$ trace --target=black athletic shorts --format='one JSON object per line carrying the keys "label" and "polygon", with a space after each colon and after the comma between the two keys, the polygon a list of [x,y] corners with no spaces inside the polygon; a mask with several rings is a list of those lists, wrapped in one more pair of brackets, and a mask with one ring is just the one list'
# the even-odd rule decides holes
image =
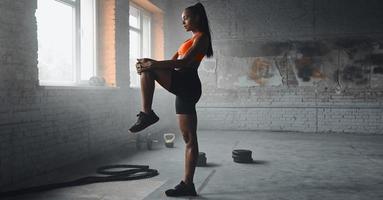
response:
{"label": "black athletic shorts", "polygon": [[193,69],[181,70],[175,70],[173,69],[171,73],[171,81],[170,92],[176,95],[175,105],[176,113],[179,114],[195,114],[196,112],[195,106],[201,96],[202,91],[201,90],[201,83],[198,74],[197,70]]}

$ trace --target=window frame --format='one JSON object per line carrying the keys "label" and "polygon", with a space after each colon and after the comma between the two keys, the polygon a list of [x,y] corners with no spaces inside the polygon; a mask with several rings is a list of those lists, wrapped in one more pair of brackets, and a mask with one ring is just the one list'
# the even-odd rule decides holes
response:
{"label": "window frame", "polygon": [[[152,13],[141,6],[131,1],[129,3],[129,10],[131,5],[133,7],[139,11],[139,29],[135,27],[130,25],[130,22],[129,25],[129,31],[134,31],[138,33],[140,37],[140,48],[139,46],[140,52],[140,57],[144,56],[143,55],[144,48],[143,47],[144,40],[143,39],[144,25],[143,21],[144,15],[148,17],[149,17],[149,28],[148,32],[149,46],[149,53],[148,57],[150,58],[152,55],[152,46],[153,48],[152,39]],[[140,85],[132,85],[132,83],[130,80],[129,87],[132,88],[140,88]],[[130,72],[130,69],[132,66],[129,66],[129,74],[132,75]],[[129,45],[131,44],[129,41]],[[132,80],[131,76],[130,79],[131,80]],[[129,64],[130,65],[130,61]]]}
{"label": "window frame", "polygon": [[[81,0],[52,0],[70,6],[74,9],[74,32],[72,33],[74,36],[74,49],[73,53],[74,61],[73,59],[74,65],[73,73],[74,81],[72,82],[67,82],[48,80],[39,81],[40,86],[89,86],[89,80],[81,80],[81,68],[82,70],[81,61],[81,39],[82,35],[81,18]],[[98,74],[97,68],[98,64],[98,58],[97,60],[98,50],[98,17],[97,18],[98,10],[98,4],[99,6],[98,0],[93,0],[93,4],[94,6],[92,15],[93,23],[93,46],[94,46],[92,54],[93,54],[93,67],[92,65],[93,75],[91,76],[97,76]]]}

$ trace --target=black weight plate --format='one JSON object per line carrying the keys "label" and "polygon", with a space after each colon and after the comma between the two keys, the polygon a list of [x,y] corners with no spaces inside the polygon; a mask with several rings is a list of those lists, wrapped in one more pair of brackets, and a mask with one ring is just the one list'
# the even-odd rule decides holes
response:
{"label": "black weight plate", "polygon": [[205,166],[207,161],[206,157],[202,157],[204,158],[199,158],[197,162],[197,166]]}
{"label": "black weight plate", "polygon": [[252,152],[252,151],[244,149],[235,149],[237,150],[233,150],[232,153],[234,155],[247,155],[251,156]]}
{"label": "black weight plate", "polygon": [[233,161],[239,163],[251,163],[254,161],[251,159],[240,159],[234,158]]}
{"label": "black weight plate", "polygon": [[174,143],[165,143],[165,146],[168,148],[173,148],[174,147]]}
{"label": "black weight plate", "polygon": [[205,157],[200,157],[199,156],[198,161],[206,161],[208,159]]}
{"label": "black weight plate", "polygon": [[251,156],[247,156],[246,154],[246,156],[240,155],[233,155],[232,158],[241,159],[251,159],[252,157]]}

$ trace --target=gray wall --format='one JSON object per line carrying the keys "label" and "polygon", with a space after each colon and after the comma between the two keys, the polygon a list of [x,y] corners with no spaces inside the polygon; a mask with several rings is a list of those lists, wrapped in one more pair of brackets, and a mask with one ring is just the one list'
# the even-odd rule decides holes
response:
{"label": "gray wall", "polygon": [[[324,131],[370,133],[381,133],[382,125],[382,44],[381,39],[383,26],[382,1],[349,1],[247,0],[210,0],[204,1],[210,20],[213,36],[214,58],[204,60],[199,70],[203,84],[203,95],[198,107],[199,129],[250,130],[273,130],[319,132]],[[117,0],[116,20],[117,56],[117,88],[42,87],[38,85],[36,20],[35,16],[36,0],[21,1],[0,0],[0,187],[21,181],[29,177],[44,173],[83,159],[113,152],[117,149],[126,148],[133,144],[134,138],[127,130],[134,121],[140,106],[140,92],[127,87],[129,82],[128,61],[128,1]],[[162,0],[152,0],[165,10],[165,39],[166,57],[170,58],[177,48],[191,34],[185,33],[181,25],[181,10],[196,1]],[[174,113],[174,97],[163,90],[158,90],[155,95],[154,108],[161,118],[159,123],[147,130],[146,133],[153,132],[178,131]]]}
{"label": "gray wall", "polygon": [[[383,87],[383,25],[382,0],[330,0],[207,0],[201,2],[205,5],[210,23],[213,40],[214,58],[203,60],[199,72],[203,85],[202,100],[198,103],[199,129],[292,131],[313,132],[335,132],[382,133],[383,123],[382,113]],[[181,13],[184,8],[198,2],[172,0],[166,15],[168,27],[165,31],[167,56],[171,56],[185,39],[190,37],[190,33],[186,33],[181,25]]]}
{"label": "gray wall", "polygon": [[[117,152],[123,148],[135,147],[133,134],[128,133],[128,128],[136,121],[136,115],[141,107],[140,94],[139,90],[129,89],[129,83],[128,52],[129,48],[128,21],[129,1],[117,0],[116,4],[116,27],[117,49],[116,53],[117,81],[118,88],[55,87],[38,86],[37,49],[37,29],[35,16],[36,0],[0,0],[0,187],[20,182],[24,179],[48,172],[74,162],[91,157],[109,155],[113,152]],[[154,107],[160,118],[160,122],[141,133],[161,133],[171,130],[175,120],[174,111],[174,97],[160,90],[155,93]]]}

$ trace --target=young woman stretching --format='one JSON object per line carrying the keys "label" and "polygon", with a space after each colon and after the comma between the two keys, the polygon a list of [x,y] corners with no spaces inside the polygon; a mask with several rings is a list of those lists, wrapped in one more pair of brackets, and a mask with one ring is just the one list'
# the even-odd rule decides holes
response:
{"label": "young woman stretching", "polygon": [[147,58],[139,59],[136,65],[138,74],[140,74],[142,101],[142,110],[138,115],[138,120],[130,129],[131,132],[137,132],[142,130],[158,121],[159,118],[152,109],[152,102],[155,85],[155,80],[163,87],[170,92],[176,95],[175,107],[180,129],[186,144],[185,155],[185,172],[183,180],[174,189],[170,189],[165,192],[167,196],[197,196],[193,181],[194,174],[199,152],[197,138],[197,118],[195,106],[201,95],[201,83],[197,71],[201,61],[205,55],[210,58],[213,54],[210,30],[205,10],[201,3],[198,3],[185,9],[182,14],[182,21],[185,29],[192,32],[192,37],[184,42],[173,56],[171,60],[166,60],[158,61]]}

